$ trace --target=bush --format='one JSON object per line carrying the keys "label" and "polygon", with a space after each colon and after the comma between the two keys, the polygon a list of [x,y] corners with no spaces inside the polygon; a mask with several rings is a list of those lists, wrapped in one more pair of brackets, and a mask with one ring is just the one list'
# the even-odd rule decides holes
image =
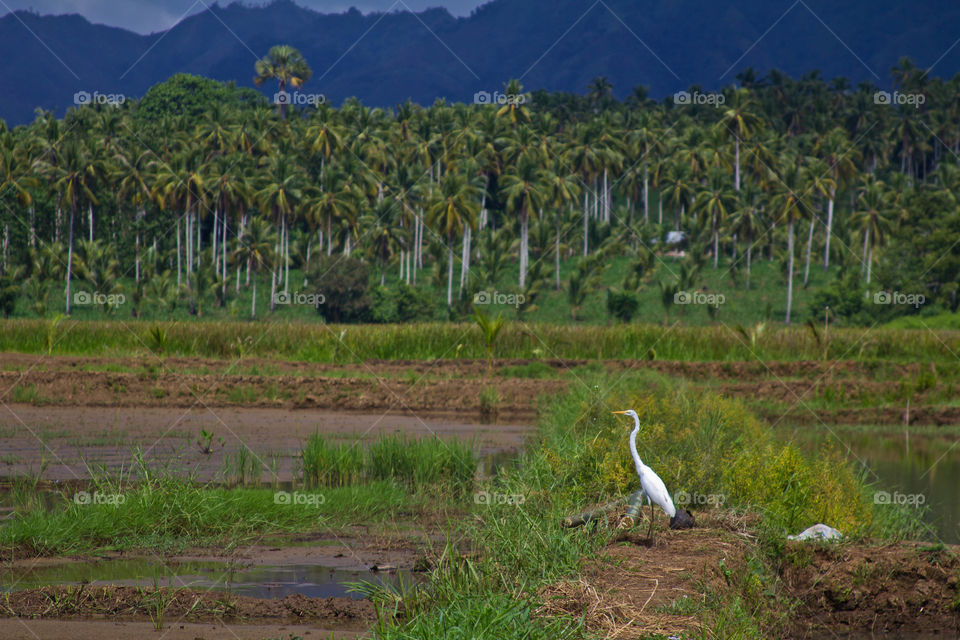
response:
{"label": "bush", "polygon": [[612,288],[607,290],[607,310],[610,315],[623,322],[630,322],[636,313],[639,307],[639,302],[636,295],[627,291],[619,291]]}
{"label": "bush", "polygon": [[337,323],[361,322],[369,318],[372,302],[368,294],[369,281],[368,266],[355,258],[339,256],[325,256],[318,260],[311,281],[318,283],[316,293],[324,295],[324,303],[318,306],[318,311],[328,322]]}
{"label": "bush", "polygon": [[[642,385],[654,391],[639,394],[626,390],[624,384],[605,398],[590,397],[594,392],[582,389],[549,408],[546,420],[552,425],[540,454],[558,485],[574,499],[587,503],[630,494],[640,487],[627,444],[633,421],[611,414],[612,410],[634,408],[642,421],[636,444],[641,458],[662,477],[671,494],[722,495],[724,507],[739,507],[762,512],[769,525],[794,533],[820,521],[851,534],[872,523],[872,506],[864,498],[862,484],[851,468],[832,451],[823,451],[818,458],[805,458],[795,446],[778,443],[770,429],[747,411],[740,402],[709,393],[695,393],[656,378]],[[627,384],[636,389],[639,378],[632,378]],[[570,426],[570,417],[582,416]]]}
{"label": "bush", "polygon": [[396,309],[397,319],[401,322],[419,321],[423,322],[437,319],[437,306],[435,296],[429,293],[410,286],[404,283],[400,283],[396,299]]}

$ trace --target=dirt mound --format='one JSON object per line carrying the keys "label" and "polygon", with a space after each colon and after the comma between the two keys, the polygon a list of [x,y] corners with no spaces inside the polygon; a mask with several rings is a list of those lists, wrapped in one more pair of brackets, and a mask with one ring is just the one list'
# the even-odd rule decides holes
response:
{"label": "dirt mound", "polygon": [[[714,511],[697,515],[701,528],[681,531],[665,530],[666,523],[661,517],[653,545],[646,537],[646,525],[641,523],[634,531],[617,533],[598,560],[589,562],[580,578],[548,585],[539,591],[540,615],[567,615],[584,618],[589,628],[611,639],[647,638],[651,635],[697,636],[702,635],[707,592],[720,593],[730,589],[720,568],[736,573],[747,563],[757,543],[751,533],[756,521]],[[943,634],[947,637],[960,637],[960,561],[955,548],[908,543],[879,545],[863,543],[824,544],[789,542],[780,576],[783,595],[796,601],[795,615],[783,637],[835,637],[866,633]]]}
{"label": "dirt mound", "polygon": [[715,568],[722,562],[729,566],[741,563],[749,547],[749,538],[740,533],[743,523],[718,517],[698,516],[709,527],[685,530],[669,530],[665,519],[660,518],[653,545],[646,537],[646,524],[639,525],[635,531],[617,533],[599,561],[588,565],[581,579],[554,584],[541,589],[538,595],[543,603],[539,614],[584,616],[589,629],[603,633],[606,638],[625,639],[647,637],[651,634],[674,635],[696,635],[702,626],[691,605],[686,612],[684,604],[694,605],[703,601],[702,580],[714,580]]}
{"label": "dirt mound", "polygon": [[941,633],[956,638],[960,632],[960,597],[958,590],[960,562],[955,552],[939,546],[925,547],[916,543],[899,543],[882,546],[838,545],[805,545],[801,543],[789,543],[788,549],[793,559],[783,572],[783,580],[791,594],[801,602],[801,618],[797,620],[797,632],[814,633],[828,629],[838,635],[854,632],[889,633]]}
{"label": "dirt mound", "polygon": [[161,611],[163,619],[198,621],[221,620],[256,622],[282,620],[286,622],[319,621],[329,627],[364,628],[377,617],[372,601],[347,598],[311,598],[298,594],[291,594],[281,599],[267,600],[216,592],[201,592],[190,589],[150,588],[118,586],[52,586],[9,593],[0,605],[0,615],[7,617],[36,618],[58,618],[81,617],[87,618],[152,619]]}

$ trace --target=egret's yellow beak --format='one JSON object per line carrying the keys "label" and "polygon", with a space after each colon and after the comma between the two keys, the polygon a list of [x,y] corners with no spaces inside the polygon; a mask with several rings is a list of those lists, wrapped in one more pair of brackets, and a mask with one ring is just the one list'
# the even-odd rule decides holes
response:
{"label": "egret's yellow beak", "polygon": [[626,411],[614,411],[613,414],[626,414]]}

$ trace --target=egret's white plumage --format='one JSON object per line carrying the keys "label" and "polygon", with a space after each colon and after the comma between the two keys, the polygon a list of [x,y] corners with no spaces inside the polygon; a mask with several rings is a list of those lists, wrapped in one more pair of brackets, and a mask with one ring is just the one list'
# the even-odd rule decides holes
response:
{"label": "egret's white plumage", "polygon": [[[634,419],[635,427],[629,438],[629,446],[641,484],[643,490],[652,509],[652,503],[660,506],[667,516],[672,519],[676,516],[676,509],[669,493],[662,479],[648,466],[643,463],[636,448],[636,438],[640,428],[640,424],[638,416],[634,410],[612,412],[616,414],[628,415]],[[651,510],[651,533],[653,523]]]}

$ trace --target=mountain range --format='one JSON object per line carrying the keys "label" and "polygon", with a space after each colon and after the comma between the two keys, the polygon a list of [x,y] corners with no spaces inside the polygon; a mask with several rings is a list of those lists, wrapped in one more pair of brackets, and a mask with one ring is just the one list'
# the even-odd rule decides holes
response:
{"label": "mountain range", "polygon": [[897,2],[810,0],[715,2],[708,0],[493,0],[460,19],[441,9],[363,14],[355,9],[339,14],[318,13],[287,0],[277,0],[264,6],[214,5],[166,30],[148,35],[92,23],[78,15],[42,16],[22,10],[0,17],[0,117],[12,125],[29,121],[38,107],[62,114],[78,92],[142,96],[149,87],[181,71],[252,87],[254,62],[276,43],[297,46],[314,71],[303,91],[322,94],[334,105],[353,95],[369,105],[390,106],[408,99],[428,105],[438,98],[471,102],[477,92],[501,90],[509,78],[520,78],[525,88],[583,93],[592,78],[605,75],[621,98],[640,84],[656,99],[695,85],[709,90],[734,82],[737,74],[749,66],[762,73],[775,68],[794,77],[816,69],[825,77],[844,76],[853,84],[866,80],[882,87],[890,84],[890,68],[905,55],[935,76],[951,77],[960,67],[960,3],[944,0]]}

